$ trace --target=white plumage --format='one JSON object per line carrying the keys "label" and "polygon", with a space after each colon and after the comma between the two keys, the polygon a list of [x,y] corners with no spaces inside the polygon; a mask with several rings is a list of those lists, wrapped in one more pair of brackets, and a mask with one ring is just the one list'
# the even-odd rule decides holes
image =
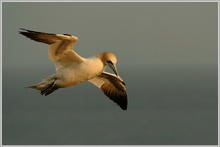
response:
{"label": "white plumage", "polygon": [[[74,45],[78,40],[78,38],[74,36],[67,34],[55,34],[39,32],[29,30],[25,29],[21,29],[19,33],[33,40],[40,42],[45,43],[49,45],[48,54],[50,59],[55,63],[56,69],[56,73],[52,75],[38,84],[27,87],[27,88],[31,88],[36,89],[40,91],[42,95],[47,95],[51,93],[60,88],[63,88],[75,85],[85,81],[89,81],[90,82],[99,88],[112,100],[120,106],[123,110],[127,110],[127,95],[125,85],[123,81],[119,76],[116,68],[117,58],[113,53],[109,52],[103,52],[96,56],[89,58],[84,58],[79,55],[72,49]],[[103,71],[107,65],[113,70],[115,74],[108,73]]]}

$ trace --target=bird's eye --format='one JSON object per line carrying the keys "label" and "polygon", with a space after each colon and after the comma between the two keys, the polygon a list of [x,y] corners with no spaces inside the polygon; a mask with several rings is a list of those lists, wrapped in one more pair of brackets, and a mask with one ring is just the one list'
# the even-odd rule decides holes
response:
{"label": "bird's eye", "polygon": [[113,64],[111,60],[107,60],[109,61],[105,61],[108,63]]}

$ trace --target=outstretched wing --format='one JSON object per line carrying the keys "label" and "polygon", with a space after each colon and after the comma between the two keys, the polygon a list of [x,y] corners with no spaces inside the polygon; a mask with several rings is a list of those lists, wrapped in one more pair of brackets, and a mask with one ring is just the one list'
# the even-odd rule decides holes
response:
{"label": "outstretched wing", "polygon": [[107,96],[116,103],[124,110],[128,109],[127,108],[127,103],[128,103],[126,90],[125,85],[125,84],[121,78],[110,73],[104,72],[103,73],[96,77],[92,79],[88,80],[90,82],[102,90],[106,96]]}
{"label": "outstretched wing", "polygon": [[49,50],[48,55],[49,53],[49,58],[55,63],[57,67],[60,66],[66,66],[72,63],[76,62],[80,62],[84,59],[80,56],[72,49],[75,43],[78,39],[76,36],[72,36],[68,34],[56,34],[48,33],[33,31],[25,29],[21,29],[22,31],[18,32],[21,34],[35,41],[45,43],[49,45]]}

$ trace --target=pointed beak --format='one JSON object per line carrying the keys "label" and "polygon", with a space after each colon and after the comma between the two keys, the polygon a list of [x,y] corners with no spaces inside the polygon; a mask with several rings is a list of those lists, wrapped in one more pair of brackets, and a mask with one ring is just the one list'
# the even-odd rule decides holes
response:
{"label": "pointed beak", "polygon": [[113,71],[116,75],[117,76],[118,76],[118,72],[116,66],[116,65],[108,63],[110,64],[108,64],[109,66]]}

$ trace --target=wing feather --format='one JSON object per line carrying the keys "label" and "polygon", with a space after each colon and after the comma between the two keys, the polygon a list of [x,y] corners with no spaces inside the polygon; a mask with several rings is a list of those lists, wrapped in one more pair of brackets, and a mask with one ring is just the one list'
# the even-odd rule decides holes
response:
{"label": "wing feather", "polygon": [[35,41],[45,43],[51,45],[51,44],[59,42],[60,40],[58,36],[56,36],[56,34],[47,33],[34,31],[29,30],[21,28],[21,30],[22,30],[24,31],[19,31],[19,33]]}
{"label": "wing feather", "polygon": [[49,50],[48,55],[49,53],[49,58],[54,62],[55,62],[57,68],[59,68],[61,66],[66,66],[70,64],[68,63],[80,62],[84,59],[76,53],[73,49],[73,47],[78,40],[79,39],[75,36],[72,36],[68,34],[56,34],[40,32],[25,29],[21,29],[22,31],[18,32],[21,34],[35,41],[45,43],[49,45]]}
{"label": "wing feather", "polygon": [[110,99],[116,103],[124,110],[128,109],[127,108],[127,102],[128,104],[126,89],[123,80],[119,77],[109,73],[105,72],[104,72],[98,76],[94,78],[89,80],[89,82],[90,82],[102,90],[107,97],[108,95],[109,99]]}

